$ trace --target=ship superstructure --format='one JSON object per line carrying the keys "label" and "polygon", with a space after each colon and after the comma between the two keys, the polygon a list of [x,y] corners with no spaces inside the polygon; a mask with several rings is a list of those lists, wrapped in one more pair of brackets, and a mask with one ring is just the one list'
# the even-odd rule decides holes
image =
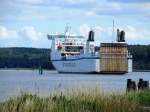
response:
{"label": "ship superstructure", "polygon": [[87,40],[84,39],[86,38],[82,36],[78,36],[66,35],[67,34],[61,35],[48,35],[48,39],[52,40],[51,46],[51,61],[57,71],[61,73],[61,72],[68,73],[123,73],[132,72],[132,56],[128,54],[127,44],[124,39],[125,39],[125,34],[122,30],[120,33],[118,29],[117,36],[117,42],[113,43],[101,43],[98,50],[97,51],[96,46],[94,40],[94,33],[91,29],[91,31],[89,31],[89,35]]}

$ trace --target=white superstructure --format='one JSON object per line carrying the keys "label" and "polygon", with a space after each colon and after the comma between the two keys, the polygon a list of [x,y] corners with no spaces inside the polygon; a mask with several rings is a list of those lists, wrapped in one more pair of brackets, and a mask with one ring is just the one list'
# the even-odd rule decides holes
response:
{"label": "white superstructure", "polygon": [[[82,36],[77,36],[65,35],[48,35],[48,39],[52,40],[51,47],[51,61],[53,65],[58,72],[73,73],[99,73],[100,71],[100,54],[99,50],[95,50],[94,36],[94,32],[92,31],[90,31],[88,40],[84,40],[86,39]],[[132,69],[132,61],[131,57],[127,59],[129,61],[128,65],[130,68],[129,70],[131,73]]]}

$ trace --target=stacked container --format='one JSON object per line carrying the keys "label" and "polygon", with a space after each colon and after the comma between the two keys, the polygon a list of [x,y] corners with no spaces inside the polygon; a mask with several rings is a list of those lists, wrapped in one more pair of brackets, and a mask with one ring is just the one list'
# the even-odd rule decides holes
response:
{"label": "stacked container", "polygon": [[100,72],[103,73],[127,73],[128,71],[128,53],[127,44],[125,43],[101,43],[100,50]]}

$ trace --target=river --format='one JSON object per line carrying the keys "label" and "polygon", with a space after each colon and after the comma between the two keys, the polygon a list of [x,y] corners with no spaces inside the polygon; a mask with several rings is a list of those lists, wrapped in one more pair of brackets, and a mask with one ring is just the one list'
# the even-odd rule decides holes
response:
{"label": "river", "polygon": [[2,70],[4,69],[0,70],[0,101],[2,101],[6,100],[10,97],[14,96],[19,95],[23,92],[34,93],[32,94],[37,93],[40,95],[45,96],[49,95],[52,91],[59,91],[70,90],[88,88],[100,88],[102,91],[107,92],[125,92],[126,90],[126,83],[128,78],[132,79],[138,83],[139,78],[150,81],[150,72],[135,72],[129,73],[122,75],[108,74],[110,75],[102,74],[60,74],[55,71],[51,71],[45,70],[42,75],[39,75],[38,70]]}

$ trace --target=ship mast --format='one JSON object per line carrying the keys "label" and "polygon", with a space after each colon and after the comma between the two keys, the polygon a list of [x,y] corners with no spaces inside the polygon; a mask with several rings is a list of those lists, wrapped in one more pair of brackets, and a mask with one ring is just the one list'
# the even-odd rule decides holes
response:
{"label": "ship mast", "polygon": [[[115,31],[114,26],[115,28],[114,24],[114,20],[113,19],[113,23],[112,34],[112,39],[115,39],[114,38],[114,29]],[[113,44],[113,40],[112,41]]]}
{"label": "ship mast", "polygon": [[65,33],[65,37],[69,37],[70,33],[69,35],[69,30],[72,28],[67,24],[65,28],[64,35]]}

